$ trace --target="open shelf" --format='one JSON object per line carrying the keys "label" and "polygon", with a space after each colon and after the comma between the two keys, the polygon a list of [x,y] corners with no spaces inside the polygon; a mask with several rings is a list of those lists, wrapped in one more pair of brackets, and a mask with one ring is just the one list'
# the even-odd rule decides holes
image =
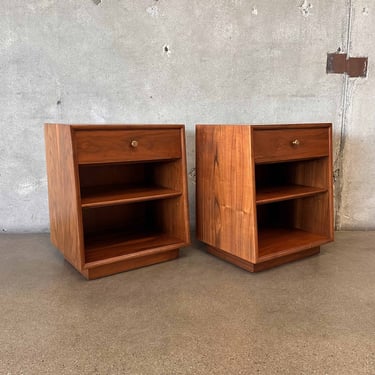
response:
{"label": "open shelf", "polygon": [[280,201],[311,196],[317,194],[326,192],[328,190],[325,188],[318,188],[309,186],[295,185],[289,185],[285,186],[273,186],[265,187],[257,189],[256,196],[256,204],[258,205]]}
{"label": "open shelf", "polygon": [[256,203],[261,204],[274,202],[291,199],[306,197],[316,194],[323,193],[328,191],[328,157],[321,157],[316,159],[274,163],[266,164],[255,164],[256,191]]}
{"label": "open shelf", "polygon": [[95,186],[82,189],[81,194],[81,204],[83,208],[92,207],[100,207],[118,204],[138,202],[150,200],[163,199],[180,196],[181,192],[171,189],[157,186],[129,187],[125,185],[113,186]]}
{"label": "open shelf", "polygon": [[259,261],[264,261],[299,251],[302,249],[311,248],[315,247],[327,242],[329,238],[325,236],[309,232],[294,228],[263,228],[258,231],[258,257]]}
{"label": "open shelf", "polygon": [[196,125],[196,162],[197,170],[196,209],[196,232],[197,238],[208,245],[209,252],[251,272],[257,272],[315,254],[320,253],[320,246],[333,240],[333,210],[332,133],[332,124],[326,123],[308,124],[262,125]]}
{"label": "open shelf", "polygon": [[93,236],[86,240],[85,249],[86,249],[85,266],[87,269],[99,263],[109,263],[152,253],[155,253],[167,250],[169,247],[176,248],[184,245],[185,242],[165,233],[150,232],[134,233],[133,234],[117,232],[111,232]]}
{"label": "open shelf", "polygon": [[85,267],[89,268],[98,265],[106,264],[157,253],[184,246],[186,242],[175,229],[176,227],[170,214],[175,208],[179,206],[180,196],[165,199],[145,200],[123,204],[109,205],[100,205],[93,207],[86,207],[82,209],[82,216],[84,232]]}
{"label": "open shelf", "polygon": [[[261,204],[257,206],[258,260],[261,262],[296,252],[305,249],[316,247],[329,241],[329,227],[327,219],[329,214],[328,195],[328,191],[323,193],[310,195],[287,200],[280,200],[267,204]],[[317,216],[321,217],[320,221],[315,220]]]}
{"label": "open shelf", "polygon": [[181,196],[183,191],[183,187],[180,181],[173,178],[174,173],[181,173],[180,160],[169,160],[167,161],[150,161],[142,163],[139,162],[131,163],[93,164],[83,165],[79,165],[79,173],[81,204],[82,208],[93,207],[97,207],[167,198]]}
{"label": "open shelf", "polygon": [[63,254],[65,258],[88,280],[175,259],[179,256],[179,248],[185,246],[190,242],[187,192],[185,134],[184,125],[141,124],[137,125],[79,125],[45,124],[45,131],[51,235],[51,241]]}

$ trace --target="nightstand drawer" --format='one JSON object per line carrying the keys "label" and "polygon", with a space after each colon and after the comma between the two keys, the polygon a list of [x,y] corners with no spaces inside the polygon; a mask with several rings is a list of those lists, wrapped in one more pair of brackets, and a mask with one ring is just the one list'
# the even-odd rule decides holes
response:
{"label": "nightstand drawer", "polygon": [[264,130],[254,129],[253,134],[254,159],[256,163],[302,159],[325,156],[329,155],[329,128],[299,129],[290,128],[281,130],[277,129],[273,130],[269,129]]}
{"label": "nightstand drawer", "polygon": [[179,129],[170,129],[140,130],[110,129],[108,130],[74,130],[74,137],[75,148],[77,160],[79,164],[131,161],[138,161],[157,160],[181,158],[181,135]]}

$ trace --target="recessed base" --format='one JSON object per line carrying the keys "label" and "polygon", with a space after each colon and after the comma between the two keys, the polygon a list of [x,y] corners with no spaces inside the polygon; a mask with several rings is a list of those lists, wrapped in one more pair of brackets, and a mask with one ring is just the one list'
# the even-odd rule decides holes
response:
{"label": "recessed base", "polygon": [[240,258],[215,247],[206,245],[207,252],[244,269],[251,272],[258,272],[300,259],[320,253],[320,246],[311,248],[294,253],[290,254],[266,261],[259,263],[255,264]]}
{"label": "recessed base", "polygon": [[165,251],[157,253],[133,258],[120,261],[115,261],[111,263],[101,265],[91,268],[87,269],[83,269],[81,272],[86,278],[90,280],[134,269],[171,260],[178,258],[179,254],[179,249],[172,249],[174,250]]}

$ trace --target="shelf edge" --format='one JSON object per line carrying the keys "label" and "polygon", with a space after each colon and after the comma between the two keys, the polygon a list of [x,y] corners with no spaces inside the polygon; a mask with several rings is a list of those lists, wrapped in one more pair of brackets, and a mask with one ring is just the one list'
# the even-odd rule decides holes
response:
{"label": "shelf edge", "polygon": [[307,192],[305,192],[297,193],[289,195],[280,196],[272,198],[266,198],[256,199],[256,205],[261,205],[276,202],[290,200],[308,197],[324,193],[328,191],[328,189],[326,188],[313,188],[315,189]]}
{"label": "shelf edge", "polygon": [[187,242],[183,241],[167,245],[161,246],[150,249],[138,251],[130,254],[127,254],[96,261],[90,262],[85,263],[83,269],[90,269],[105,265],[116,263],[121,261],[134,259],[139,258],[146,256],[164,252],[183,247],[190,245]]}
{"label": "shelf edge", "polygon": [[93,202],[88,203],[82,202],[85,199],[81,199],[81,205],[82,208],[94,208],[98,207],[111,206],[119,204],[126,204],[155,200],[159,200],[171,198],[180,196],[183,194],[180,192],[174,192],[172,193],[165,193],[154,195],[145,196],[132,198],[127,198],[108,200]]}
{"label": "shelf edge", "polygon": [[256,262],[257,264],[260,263],[281,257],[300,252],[300,251],[305,250],[323,245],[333,241],[329,238],[323,237],[314,241],[310,241],[308,245],[300,245],[293,248],[289,248],[285,250],[277,251],[273,253],[262,256],[258,256]]}

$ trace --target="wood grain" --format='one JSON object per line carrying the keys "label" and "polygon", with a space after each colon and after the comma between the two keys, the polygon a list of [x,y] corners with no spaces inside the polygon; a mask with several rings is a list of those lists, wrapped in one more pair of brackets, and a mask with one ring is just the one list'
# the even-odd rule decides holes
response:
{"label": "wood grain", "polygon": [[[320,246],[333,240],[332,171],[332,126],[326,124],[296,124],[264,126],[256,125],[196,125],[197,177],[197,237],[209,246],[209,252],[251,271],[261,270],[319,252]],[[298,140],[294,146],[292,140]]]}
{"label": "wood grain", "polygon": [[[180,247],[185,246],[190,242],[187,195],[185,141],[184,125],[178,125],[115,125],[96,126],[48,124],[45,131],[46,137],[51,219],[51,239],[64,255],[85,277],[90,279],[176,258]],[[137,141],[135,145],[131,145],[132,140]]]}
{"label": "wood grain", "polygon": [[[110,130],[74,130],[74,139],[78,163],[82,164],[87,163],[103,163],[107,162],[140,161],[181,158],[180,129],[171,129],[167,130],[159,129],[148,130],[147,132],[143,130],[129,130],[121,128],[117,130],[112,129]],[[132,142],[136,142],[136,146],[132,146]]]}
{"label": "wood grain", "polygon": [[249,261],[255,262],[257,243],[255,225],[256,216],[255,201],[255,191],[253,171],[254,167],[251,161],[251,149],[250,128],[246,126],[214,126],[196,125],[196,162],[197,184],[196,188],[197,210],[197,238],[210,245],[224,250]]}
{"label": "wood grain", "polygon": [[[256,163],[273,162],[278,162],[286,160],[295,160],[315,157],[328,156],[329,152],[329,140],[327,128],[309,129],[294,129],[262,130],[258,129],[253,131],[254,158]],[[293,145],[292,141],[298,141],[298,145]]]}
{"label": "wood grain", "polygon": [[44,128],[45,134],[46,157],[48,182],[48,192],[50,223],[50,231],[51,241],[63,254],[66,259],[75,267],[80,271],[84,263],[83,237],[82,230],[82,221],[80,209],[78,179],[76,166],[74,160],[71,132],[71,128],[55,124],[46,124]]}

